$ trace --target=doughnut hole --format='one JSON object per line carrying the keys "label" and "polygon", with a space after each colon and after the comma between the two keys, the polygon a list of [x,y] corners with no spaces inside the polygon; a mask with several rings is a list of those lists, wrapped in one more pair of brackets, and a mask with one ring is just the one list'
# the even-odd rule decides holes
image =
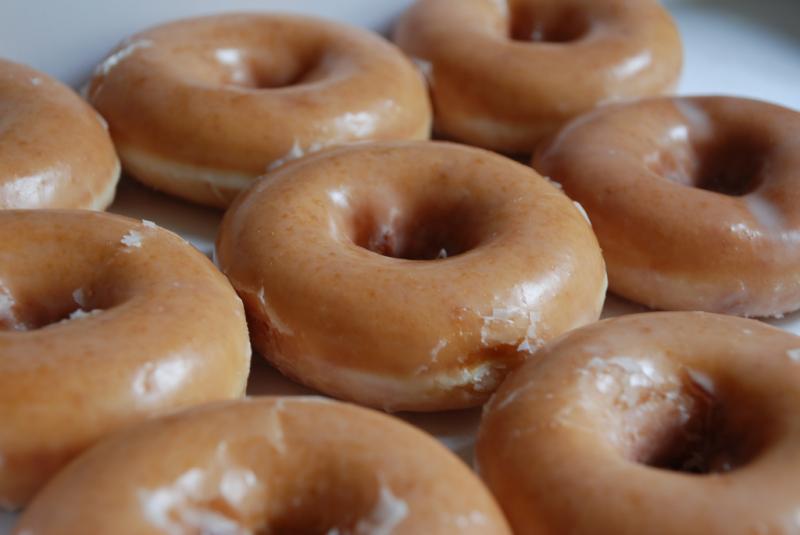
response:
{"label": "doughnut hole", "polygon": [[[272,516],[269,520],[269,529],[258,533],[278,535],[294,535],[299,533],[316,534],[343,533],[357,533],[356,526],[380,507],[374,498],[380,496],[380,490],[377,485],[371,490],[365,487],[354,488],[347,474],[330,474],[314,485],[308,485],[292,494],[290,490],[286,496],[292,496],[292,501],[285,506],[279,514]],[[369,478],[368,474],[363,476]],[[346,493],[341,491],[347,489]]]}
{"label": "doughnut hole", "polygon": [[694,181],[694,186],[706,190],[732,196],[743,196],[756,190],[763,182],[763,176],[766,148],[762,140],[758,140],[747,136],[733,136],[702,147],[698,147],[699,164]]}
{"label": "doughnut hole", "polygon": [[403,209],[402,203],[392,204],[379,203],[364,205],[353,211],[350,223],[350,238],[357,246],[387,257],[411,260],[440,260],[460,255],[473,249],[482,241],[485,213],[477,203],[468,199],[430,198],[418,203],[411,203]]}
{"label": "doughnut hole", "polygon": [[318,54],[299,54],[295,55],[285,54],[283,58],[278,58],[271,54],[260,52],[256,52],[233,48],[214,50],[214,56],[221,69],[219,84],[226,86],[234,86],[247,89],[275,89],[296,86],[312,81],[318,74],[317,70],[322,62]]}
{"label": "doughnut hole", "polygon": [[674,144],[669,149],[661,151],[651,166],[651,170],[661,176],[680,184],[730,196],[744,196],[758,189],[764,181],[764,168],[768,149],[763,140],[757,139],[751,135],[733,134],[715,139],[693,143],[689,141]]}
{"label": "doughnut hole", "polygon": [[[0,274],[0,331],[33,331],[81,317],[87,314],[95,315],[121,305],[132,297],[133,290],[125,282],[128,278],[125,267],[111,257],[103,258],[106,253],[114,253],[111,249],[107,251],[100,249],[99,254],[87,252],[85,260],[69,265],[63,265],[43,259],[35,264],[40,268],[32,272],[11,272]],[[47,256],[48,244],[42,244],[43,253],[35,252],[36,256]]]}
{"label": "doughnut hole", "polygon": [[277,46],[269,50],[251,46],[222,46],[220,47],[185,47],[171,52],[173,56],[174,74],[183,79],[188,80],[199,87],[215,88],[232,88],[254,91],[288,88],[310,83],[325,77],[330,70],[330,61],[324,52],[315,46],[293,49],[286,46]]}
{"label": "doughnut hole", "polygon": [[546,6],[534,6],[529,2],[510,2],[509,9],[509,38],[515,41],[542,43],[568,43],[577,41],[587,35],[590,28],[590,24],[584,9],[574,6],[567,5]]}
{"label": "doughnut hole", "polygon": [[702,475],[728,472],[746,465],[755,459],[771,441],[775,431],[764,415],[769,413],[760,399],[733,382],[725,381],[713,381],[705,375],[685,368],[678,371],[649,367],[645,366],[635,371],[609,369],[599,372],[596,380],[598,385],[606,385],[595,400],[609,429],[609,438],[622,457],[630,461],[653,468],[689,474]]}
{"label": "doughnut hole", "polygon": [[[352,533],[372,532],[374,525],[392,516],[393,509],[406,506],[375,475],[373,467],[346,455],[334,463],[319,456],[284,465],[275,462],[275,444],[273,436],[256,436],[229,440],[213,454],[216,458],[206,465],[193,479],[193,492],[185,501],[176,503],[165,512],[175,522],[210,528],[212,520],[228,529],[219,532],[233,533],[233,525],[242,529],[235,532],[277,535]],[[144,506],[160,507],[160,497],[175,490],[175,483],[149,490],[144,496]]]}

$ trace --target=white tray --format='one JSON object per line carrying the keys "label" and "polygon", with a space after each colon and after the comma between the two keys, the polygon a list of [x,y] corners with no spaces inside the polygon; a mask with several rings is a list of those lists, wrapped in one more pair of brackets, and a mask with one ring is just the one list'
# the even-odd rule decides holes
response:
{"label": "white tray", "polygon": [[[122,38],[155,23],[180,17],[232,10],[281,10],[311,13],[385,31],[396,16],[411,0],[218,0],[185,0],[125,2],[109,2],[105,0],[76,0],[72,2],[55,2],[51,0],[0,0],[0,56],[32,65],[76,86],[84,82],[96,62]],[[796,0],[666,0],[667,5],[679,22],[685,45],[686,63],[681,93],[720,93],[755,97],[800,109],[800,3]],[[123,180],[111,211],[154,221],[181,234],[208,255],[211,251],[221,213],[188,205],[148,190],[129,180]],[[479,409],[446,413],[400,416],[433,434],[464,459],[470,462]],[[260,356],[254,356],[249,394],[301,394],[309,391],[283,378],[269,367]],[[629,313],[639,309],[610,296],[604,312],[605,316]],[[800,335],[800,313],[770,322]],[[0,513],[0,535],[9,533],[14,516]]]}

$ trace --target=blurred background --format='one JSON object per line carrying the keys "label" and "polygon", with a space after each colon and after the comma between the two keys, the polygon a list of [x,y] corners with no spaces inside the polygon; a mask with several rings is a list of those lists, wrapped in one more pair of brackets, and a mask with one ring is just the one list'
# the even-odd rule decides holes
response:
{"label": "blurred background", "polygon": [[[413,0],[144,0],[132,1],[110,0],[0,0],[0,56],[29,64],[77,87],[82,84],[101,57],[125,36],[157,23],[177,18],[235,10],[277,10],[314,14],[387,32],[393,19]],[[800,0],[665,0],[665,4],[674,14],[682,31],[688,53],[681,92],[704,93],[735,93],[773,101],[800,109]]]}

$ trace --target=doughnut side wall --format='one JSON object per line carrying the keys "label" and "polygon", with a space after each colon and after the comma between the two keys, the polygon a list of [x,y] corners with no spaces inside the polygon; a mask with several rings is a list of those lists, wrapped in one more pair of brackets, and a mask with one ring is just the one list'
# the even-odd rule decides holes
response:
{"label": "doughnut side wall", "polygon": [[15,258],[0,267],[0,414],[0,500],[8,509],[23,505],[48,478],[74,456],[106,434],[155,415],[209,401],[239,397],[244,393],[249,367],[250,349],[242,305],[229,284],[207,259],[180,238],[150,223],[101,213],[71,211],[1,211],[0,216],[0,256]]}

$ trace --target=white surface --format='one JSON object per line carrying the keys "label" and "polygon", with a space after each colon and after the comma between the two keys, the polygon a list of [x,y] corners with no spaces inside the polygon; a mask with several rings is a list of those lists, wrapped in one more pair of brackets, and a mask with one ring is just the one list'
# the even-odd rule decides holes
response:
{"label": "white surface", "polygon": [[[410,0],[178,0],[162,1],[76,0],[69,2],[46,0],[0,0],[0,56],[32,65],[76,86],[84,82],[94,64],[122,38],[153,23],[180,17],[231,10],[265,10],[276,9],[318,14],[384,31]],[[685,42],[686,66],[681,89],[682,93],[724,93],[765,99],[800,110],[800,0],[667,0],[667,4],[678,20]],[[130,181],[124,181],[112,211],[155,221],[182,234],[206,253],[210,253],[219,217],[218,212],[188,205],[152,192]],[[474,432],[479,416],[478,409],[440,414],[401,416],[407,420],[431,432],[465,459],[470,460]],[[255,356],[249,393],[292,394],[306,392],[303,388],[283,379],[259,358]],[[606,308],[606,315],[616,315],[638,309],[611,297]],[[772,322],[800,334],[800,313]],[[0,535],[9,533],[13,516],[0,514]]]}

